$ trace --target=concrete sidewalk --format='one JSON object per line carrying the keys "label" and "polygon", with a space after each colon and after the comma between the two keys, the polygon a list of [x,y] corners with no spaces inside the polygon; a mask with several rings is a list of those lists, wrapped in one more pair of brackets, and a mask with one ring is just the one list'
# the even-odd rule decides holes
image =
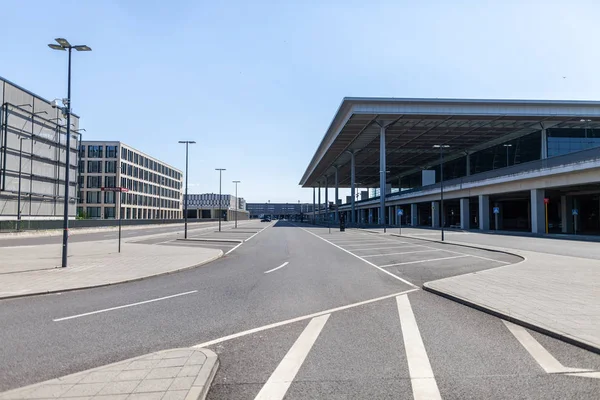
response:
{"label": "concrete sidewalk", "polygon": [[205,398],[219,366],[217,355],[212,350],[186,348],[166,350],[73,374],[22,388],[0,393],[0,400],[45,399],[75,399],[146,400],[196,400]]}
{"label": "concrete sidewalk", "polygon": [[189,247],[161,246],[122,242],[122,252],[118,253],[117,240],[71,243],[69,247],[68,268],[61,268],[61,247],[54,245],[24,246],[0,248],[0,298],[15,297],[56,292],[107,285],[135,280],[198,266],[215,260],[223,255],[222,250],[199,247]]}
{"label": "concrete sidewalk", "polygon": [[[483,244],[471,234],[462,236],[460,241],[448,241],[444,243],[508,252],[524,257],[524,261],[515,264],[424,283],[425,289],[487,311],[504,318],[600,353],[600,261],[594,257],[588,258],[567,256],[505,247],[500,247]],[[437,238],[418,236],[403,234],[403,236],[438,242]],[[556,241],[550,241],[549,245],[561,245]],[[388,231],[388,235],[398,236],[397,231],[392,233]],[[531,243],[532,248],[538,248],[539,244]],[[536,239],[528,238],[531,242]]]}

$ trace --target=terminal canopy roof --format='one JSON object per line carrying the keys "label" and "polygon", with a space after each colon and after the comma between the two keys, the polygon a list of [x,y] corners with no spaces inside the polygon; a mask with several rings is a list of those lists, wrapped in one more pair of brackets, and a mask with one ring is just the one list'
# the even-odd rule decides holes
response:
{"label": "terminal canopy roof", "polygon": [[379,187],[379,172],[380,126],[386,126],[386,160],[387,182],[397,182],[398,178],[439,164],[439,151],[433,145],[449,145],[445,152],[445,159],[453,159],[547,128],[557,127],[566,128],[600,127],[600,101],[493,100],[451,99],[354,98],[345,98],[299,183],[304,187],[315,187],[326,182],[324,177],[328,177],[329,187],[333,186],[333,176],[338,166],[339,187],[350,187],[350,152],[355,152],[356,184],[361,187]]}

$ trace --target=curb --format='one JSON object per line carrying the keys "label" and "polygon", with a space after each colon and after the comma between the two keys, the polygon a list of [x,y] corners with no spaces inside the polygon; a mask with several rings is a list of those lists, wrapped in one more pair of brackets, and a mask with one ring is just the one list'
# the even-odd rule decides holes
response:
{"label": "curb", "polygon": [[217,354],[211,350],[202,348],[196,349],[204,353],[206,357],[206,361],[203,365],[192,387],[185,398],[185,400],[205,400],[220,365]]}
{"label": "curb", "polygon": [[522,319],[513,317],[501,311],[476,303],[456,295],[451,294],[429,286],[430,283],[434,283],[435,281],[423,283],[422,288],[426,291],[432,293],[456,302],[494,316],[522,326],[526,328],[560,340],[594,353],[600,354],[600,347],[554,330],[535,325]]}
{"label": "curb", "polygon": [[0,302],[4,300],[52,294],[76,291],[81,290],[104,287],[144,280],[145,279],[162,276],[187,270],[199,267],[214,261],[224,256],[223,250],[219,250],[220,254],[209,259],[193,265],[174,270],[126,280],[95,285],[78,287],[59,290],[53,290],[37,292],[6,296],[0,296]]}

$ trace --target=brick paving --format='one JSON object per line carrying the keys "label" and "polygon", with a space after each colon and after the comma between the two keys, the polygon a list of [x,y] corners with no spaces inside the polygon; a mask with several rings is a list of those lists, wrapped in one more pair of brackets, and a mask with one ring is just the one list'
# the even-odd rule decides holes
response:
{"label": "brick paving", "polygon": [[0,394],[0,400],[47,399],[58,399],[81,400],[87,399],[124,400],[144,399],[149,400],[189,400],[204,399],[209,389],[218,368],[218,357],[212,350],[185,348],[166,350],[73,374],[44,382],[9,391]]}

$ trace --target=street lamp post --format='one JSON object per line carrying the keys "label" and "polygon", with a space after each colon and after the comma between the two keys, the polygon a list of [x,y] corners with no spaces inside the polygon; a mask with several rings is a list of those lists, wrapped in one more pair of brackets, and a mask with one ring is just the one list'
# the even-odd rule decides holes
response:
{"label": "street lamp post", "polygon": [[221,232],[221,228],[222,210],[222,196],[221,191],[222,187],[221,182],[222,184],[222,171],[223,171],[227,170],[223,168],[215,168],[215,170],[219,171],[219,203],[218,222],[219,232]]}
{"label": "street lamp post", "polygon": [[509,164],[509,148],[512,147],[512,144],[506,144],[502,145],[506,148],[506,165],[508,168]]}
{"label": "street lamp post", "polygon": [[440,218],[441,236],[441,240],[444,241],[444,209],[443,186],[443,152],[445,148],[449,148],[449,145],[435,145],[432,147],[440,149]]}
{"label": "street lamp post", "polygon": [[237,188],[238,183],[240,183],[242,182],[238,180],[236,181],[232,181],[235,185],[235,196],[236,200],[235,213],[235,228],[237,228],[238,222],[238,216],[239,202]]}
{"label": "street lamp post", "polygon": [[91,51],[91,48],[86,45],[71,45],[65,38],[58,38],[54,40],[59,44],[47,44],[51,49],[56,50],[64,51],[68,50],[68,84],[67,97],[66,101],[63,101],[64,106],[62,109],[63,114],[66,114],[66,118],[67,130],[66,134],[65,187],[64,210],[63,233],[62,264],[62,268],[67,267],[68,233],[68,229],[69,225],[68,218],[70,175],[70,144],[71,140],[70,131],[71,99],[71,59],[72,49],[79,51]]}
{"label": "street lamp post", "polygon": [[189,144],[194,144],[197,142],[193,141],[180,141],[177,143],[184,144],[185,144],[186,148],[186,170],[185,174],[186,182],[185,192],[184,209],[185,207],[184,216],[184,239],[187,239],[187,234],[188,226],[187,228],[188,210],[188,162]]}

